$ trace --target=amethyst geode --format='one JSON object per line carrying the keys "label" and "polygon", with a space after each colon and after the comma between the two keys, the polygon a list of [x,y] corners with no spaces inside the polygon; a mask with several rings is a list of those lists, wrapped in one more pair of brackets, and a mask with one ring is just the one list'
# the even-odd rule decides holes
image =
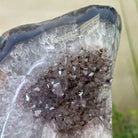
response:
{"label": "amethyst geode", "polygon": [[89,138],[87,137],[96,138],[108,138],[112,137],[112,111],[111,88],[114,65],[120,39],[121,23],[120,17],[113,8],[105,6],[90,6],[72,12],[55,19],[35,24],[26,25],[15,28],[2,35],[0,39],[0,121],[0,138],[56,138]]}

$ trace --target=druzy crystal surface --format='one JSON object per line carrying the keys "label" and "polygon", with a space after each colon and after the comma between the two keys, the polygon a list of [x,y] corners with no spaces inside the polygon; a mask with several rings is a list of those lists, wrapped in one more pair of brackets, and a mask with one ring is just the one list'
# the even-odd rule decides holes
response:
{"label": "druzy crystal surface", "polygon": [[120,17],[113,8],[105,6],[95,6],[95,5],[80,9],[62,16],[55,19],[35,24],[26,25],[15,28],[2,35],[0,39],[0,138],[71,138],[108,138],[112,137],[112,109],[111,88],[114,65],[119,43],[121,27]]}

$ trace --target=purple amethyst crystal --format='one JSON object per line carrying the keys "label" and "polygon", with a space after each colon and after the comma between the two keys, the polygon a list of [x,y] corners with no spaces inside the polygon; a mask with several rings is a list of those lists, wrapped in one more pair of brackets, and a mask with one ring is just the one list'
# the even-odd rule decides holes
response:
{"label": "purple amethyst crystal", "polygon": [[9,31],[2,35],[0,39],[0,96],[0,138],[71,138],[88,138],[86,137],[97,138],[112,137],[112,111],[111,88],[114,65],[119,43],[121,27],[121,22],[120,17],[113,8],[105,6],[90,6],[72,12],[55,19],[35,24],[20,26]]}

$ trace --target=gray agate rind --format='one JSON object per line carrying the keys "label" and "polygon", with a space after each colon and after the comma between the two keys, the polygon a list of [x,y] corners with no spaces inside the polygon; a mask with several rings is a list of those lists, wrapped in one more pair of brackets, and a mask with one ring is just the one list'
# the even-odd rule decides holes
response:
{"label": "gray agate rind", "polygon": [[9,31],[3,34],[0,39],[0,62],[3,60],[12,49],[14,46],[14,45],[27,39],[30,39],[39,35],[42,33],[47,31],[51,29],[59,26],[75,24],[80,24],[85,22],[91,19],[97,15],[99,15],[99,17],[101,20],[105,20],[115,25],[120,32],[121,30],[121,22],[120,17],[117,13],[114,8],[110,7],[102,6],[94,5],[96,6],[91,6],[74,11],[52,20],[47,21],[35,24],[31,24],[20,26]]}

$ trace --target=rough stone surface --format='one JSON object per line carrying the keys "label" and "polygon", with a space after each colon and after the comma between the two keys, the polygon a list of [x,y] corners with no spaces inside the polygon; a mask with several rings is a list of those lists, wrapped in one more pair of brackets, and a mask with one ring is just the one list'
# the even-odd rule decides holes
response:
{"label": "rough stone surface", "polygon": [[101,6],[90,6],[85,8],[75,11],[50,21],[43,22],[38,24],[22,26],[11,30],[3,35],[0,39],[0,121],[0,138],[63,138],[112,138],[112,110],[111,87],[113,74],[113,70],[120,37],[121,25],[120,17],[113,8]]}

